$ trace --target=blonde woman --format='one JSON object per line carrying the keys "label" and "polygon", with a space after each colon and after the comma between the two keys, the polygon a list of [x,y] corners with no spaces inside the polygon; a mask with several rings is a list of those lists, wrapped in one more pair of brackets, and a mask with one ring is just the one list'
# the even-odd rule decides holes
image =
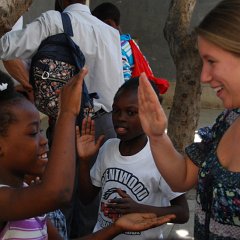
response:
{"label": "blonde woman", "polygon": [[157,166],[163,176],[174,191],[187,191],[197,184],[197,193],[195,217],[195,239],[240,239],[240,150],[239,146],[240,134],[240,30],[240,0],[224,0],[219,3],[203,20],[197,29],[199,53],[202,59],[203,64],[201,76],[201,82],[208,84],[216,92],[216,96],[221,99],[226,110],[217,118],[213,126],[210,128],[199,129],[199,133],[202,138],[202,143],[194,143],[187,147],[184,156],[176,151],[165,131],[167,124],[167,118],[160,104],[145,75],[141,76],[139,91],[140,118],[144,129],[150,140],[151,149]]}

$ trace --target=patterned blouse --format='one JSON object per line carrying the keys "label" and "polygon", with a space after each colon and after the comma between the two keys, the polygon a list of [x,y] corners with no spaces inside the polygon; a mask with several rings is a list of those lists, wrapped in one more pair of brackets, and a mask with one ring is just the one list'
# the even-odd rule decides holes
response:
{"label": "patterned blouse", "polygon": [[186,148],[186,152],[189,157],[199,168],[196,205],[195,214],[195,226],[194,231],[195,239],[202,240],[210,239],[217,240],[225,239],[223,240],[240,239],[240,172],[232,172],[223,167],[219,161],[216,153],[218,144],[220,141],[223,135],[229,127],[240,115],[240,109],[235,109],[233,110],[227,110],[220,114],[216,120],[216,122],[213,126],[200,129],[198,133],[203,140],[199,143],[194,143]]}

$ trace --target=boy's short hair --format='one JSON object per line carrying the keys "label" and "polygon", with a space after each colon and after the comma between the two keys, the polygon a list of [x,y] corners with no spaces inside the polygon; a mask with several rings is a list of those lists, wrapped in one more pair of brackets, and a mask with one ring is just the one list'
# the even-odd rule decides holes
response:
{"label": "boy's short hair", "polygon": [[[139,77],[133,77],[135,78],[131,78],[124,83],[118,90],[115,96],[122,90],[127,89],[131,89],[133,91],[135,90],[136,91],[138,90],[139,82]],[[163,100],[163,98],[159,91],[158,87],[156,85],[153,81],[149,80],[149,81],[151,84],[153,88],[153,89],[157,96],[160,102],[161,104]]]}
{"label": "boy's short hair", "polygon": [[111,19],[115,22],[117,26],[120,25],[120,12],[118,8],[113,4],[109,2],[106,2],[99,5],[92,11],[92,15],[96,17],[102,21],[104,22],[107,19]]}

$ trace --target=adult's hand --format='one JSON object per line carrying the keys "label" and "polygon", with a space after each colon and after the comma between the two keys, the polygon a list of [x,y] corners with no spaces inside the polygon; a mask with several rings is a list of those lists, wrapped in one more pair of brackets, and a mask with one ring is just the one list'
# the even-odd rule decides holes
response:
{"label": "adult's hand", "polygon": [[164,133],[167,126],[167,118],[161,105],[158,98],[153,89],[145,73],[142,73],[140,77],[139,86],[138,91],[139,115],[144,132],[150,137],[157,137],[163,134]]}

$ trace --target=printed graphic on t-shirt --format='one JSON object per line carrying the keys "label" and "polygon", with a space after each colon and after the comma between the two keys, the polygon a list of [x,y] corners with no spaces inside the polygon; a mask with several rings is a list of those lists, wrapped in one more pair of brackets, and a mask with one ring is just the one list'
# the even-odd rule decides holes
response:
{"label": "printed graphic on t-shirt", "polygon": [[[100,213],[98,219],[99,225],[104,228],[112,224],[112,222],[117,220],[121,216],[117,213],[108,213],[107,203],[112,199],[121,198],[117,192],[117,188],[120,188],[132,197],[134,201],[142,202],[145,198],[149,196],[149,192],[143,183],[133,174],[129,172],[119,168],[108,168],[104,173],[101,180],[102,184],[103,194],[102,192],[102,197],[100,205]],[[131,235],[140,235],[142,232],[128,232],[124,234]]]}

